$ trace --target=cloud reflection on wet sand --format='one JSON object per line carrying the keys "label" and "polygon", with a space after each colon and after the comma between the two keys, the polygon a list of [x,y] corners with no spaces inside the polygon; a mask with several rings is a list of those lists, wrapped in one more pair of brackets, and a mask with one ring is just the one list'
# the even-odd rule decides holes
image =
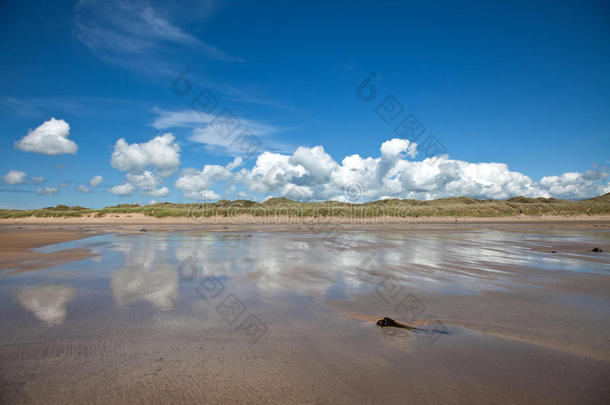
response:
{"label": "cloud reflection on wet sand", "polygon": [[76,291],[74,287],[67,285],[62,285],[48,284],[29,287],[22,287],[17,294],[17,300],[24,308],[32,313],[41,321],[51,326],[63,323],[67,312],[66,305],[76,297]]}

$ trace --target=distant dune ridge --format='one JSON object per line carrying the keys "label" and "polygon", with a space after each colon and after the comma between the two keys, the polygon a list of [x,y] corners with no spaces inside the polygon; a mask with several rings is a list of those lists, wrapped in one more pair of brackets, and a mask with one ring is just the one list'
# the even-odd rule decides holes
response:
{"label": "distant dune ridge", "polygon": [[396,199],[380,200],[358,204],[335,201],[317,202],[299,202],[284,198],[270,198],[261,203],[248,200],[222,200],[212,203],[177,203],[163,202],[149,205],[129,204],[121,204],[100,209],[62,205],[30,210],[0,210],[0,218],[49,217],[102,217],[115,214],[143,214],[147,216],[159,218],[170,217],[211,217],[216,216],[227,217],[248,216],[261,217],[266,216],[359,218],[386,217],[416,218],[423,217],[478,217],[483,218],[556,216],[560,217],[581,216],[601,216],[610,215],[610,192],[594,198],[576,201],[547,198],[539,198],[513,197],[505,200],[479,199],[467,197],[455,197],[430,200]]}

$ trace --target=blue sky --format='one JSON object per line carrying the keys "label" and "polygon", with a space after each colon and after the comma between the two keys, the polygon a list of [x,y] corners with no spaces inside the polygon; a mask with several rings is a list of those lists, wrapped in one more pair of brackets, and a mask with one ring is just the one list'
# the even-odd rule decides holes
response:
{"label": "blue sky", "polygon": [[[178,5],[161,2],[81,1],[35,2],[3,2],[0,6],[1,61],[0,108],[2,127],[0,206],[20,209],[68,203],[96,207],[120,203],[231,198],[263,199],[273,195],[305,200],[333,199],[359,201],[381,198],[433,198],[457,195],[498,198],[520,195],[584,198],[610,191],[608,176],[610,141],[610,5],[604,1],[542,2],[337,2],[182,2]],[[426,130],[417,140],[394,130],[410,113]],[[220,133],[213,120],[223,111],[228,111],[241,122],[234,134]],[[213,96],[218,104],[213,111],[198,113],[190,105],[202,90]],[[357,86],[373,73],[376,96],[369,102],[357,97]],[[431,152],[423,147],[426,138],[438,141],[441,147]],[[243,130],[249,130],[248,143],[257,147],[245,147],[238,139]],[[189,82],[173,82],[183,71]],[[95,175],[104,177],[96,186],[89,183]]]}

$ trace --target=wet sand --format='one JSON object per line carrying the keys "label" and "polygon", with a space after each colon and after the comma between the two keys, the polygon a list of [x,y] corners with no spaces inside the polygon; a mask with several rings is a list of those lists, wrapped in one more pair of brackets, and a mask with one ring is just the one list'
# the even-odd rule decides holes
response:
{"label": "wet sand", "polygon": [[[610,397],[610,255],[610,233],[605,222],[549,222],[542,224],[513,223],[471,224],[349,225],[329,233],[324,226],[222,224],[214,225],[150,224],[144,233],[138,225],[77,224],[63,225],[6,225],[0,228],[0,327],[0,403],[17,403],[337,403],[607,403]],[[239,323],[250,314],[265,322],[267,331],[254,343]],[[415,332],[375,327],[375,321],[385,315],[420,328]],[[242,317],[232,322],[219,307],[232,294],[244,308]],[[32,255],[38,265],[54,254],[63,258],[28,270]],[[212,279],[224,288],[219,294],[206,283]],[[602,248],[603,253],[589,252],[594,247]]]}
{"label": "wet sand", "polygon": [[45,230],[39,227],[29,227],[25,230],[21,227],[13,227],[13,229],[4,229],[4,232],[0,231],[0,270],[13,269],[8,274],[24,270],[40,269],[71,261],[84,259],[92,256],[91,252],[86,249],[73,249],[56,252],[44,253],[35,252],[30,249],[47,245],[79,239],[91,234],[89,232],[81,230],[71,231],[62,231],[61,229],[51,230]]}

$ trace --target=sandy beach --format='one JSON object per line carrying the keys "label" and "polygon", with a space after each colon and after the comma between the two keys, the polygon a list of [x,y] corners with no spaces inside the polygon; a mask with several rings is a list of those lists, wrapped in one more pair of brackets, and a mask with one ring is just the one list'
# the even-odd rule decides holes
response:
{"label": "sandy beach", "polygon": [[347,225],[383,225],[406,224],[410,225],[425,224],[468,224],[472,223],[491,224],[501,223],[514,224],[547,224],[558,223],[564,226],[571,224],[578,224],[579,226],[608,227],[610,223],[610,215],[577,215],[561,216],[555,215],[535,216],[495,217],[471,217],[467,216],[453,217],[447,216],[425,217],[408,217],[384,216],[368,218],[306,217],[301,218],[278,215],[263,216],[259,217],[250,215],[216,216],[200,218],[190,216],[158,218],[139,213],[126,214],[120,213],[100,217],[90,214],[77,217],[38,217],[6,218],[0,219],[0,225],[43,225],[47,224],[70,225],[145,225],[149,224],[160,225],[298,225],[342,224]]}
{"label": "sandy beach", "polygon": [[[0,384],[3,403],[61,403],[67,401],[98,403],[168,402],[211,403],[404,403],[405,399],[416,402],[499,403],[605,403],[609,397],[610,350],[607,314],[610,309],[609,221],[568,221],[471,223],[347,224],[330,232],[328,225],[189,224],[160,221],[105,223],[75,221],[1,224],[0,231],[0,322],[5,333],[0,340]],[[222,286],[225,297],[237,297],[246,314],[264,321],[266,329],[257,342],[222,310],[223,297],[205,296],[210,279]],[[378,328],[374,321],[387,315],[419,328],[415,331]],[[602,253],[590,252],[596,246]]]}

